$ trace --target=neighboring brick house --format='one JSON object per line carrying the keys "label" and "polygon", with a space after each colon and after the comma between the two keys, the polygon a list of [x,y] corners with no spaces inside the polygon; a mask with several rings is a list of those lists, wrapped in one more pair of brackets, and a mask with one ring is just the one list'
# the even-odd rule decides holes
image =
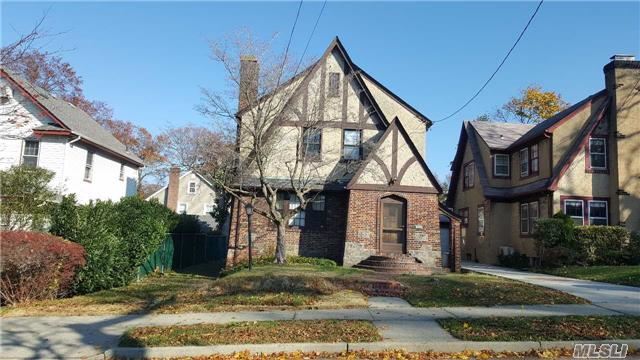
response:
{"label": "neighboring brick house", "polygon": [[127,150],[126,146],[120,142],[86,113],[73,105],[28,82],[4,68],[0,68],[0,169],[5,170],[12,166],[21,164],[48,169],[55,174],[49,186],[63,194],[75,194],[79,203],[87,203],[92,200],[111,200],[116,201],[125,196],[136,194],[139,168],[143,167],[143,161]]}
{"label": "neighboring brick house", "polygon": [[[283,86],[296,86],[292,96],[301,105],[291,113],[302,114],[311,106],[311,86],[319,90],[319,111],[323,120],[311,139],[305,138],[305,149],[313,149],[327,165],[318,171],[313,188],[317,195],[311,205],[291,219],[285,234],[287,254],[305,256],[330,258],[346,266],[358,266],[396,272],[426,272],[444,268],[459,269],[459,219],[451,212],[441,208],[437,198],[442,190],[424,161],[427,129],[431,126],[431,121],[378,82],[352,62],[337,37],[319,60]],[[243,260],[247,257],[247,216],[239,201],[234,201],[232,206],[227,267]],[[273,255],[276,242],[276,229],[264,216],[253,215],[254,255]],[[298,137],[279,147],[277,162],[272,166],[272,182],[287,181],[278,171],[297,153]],[[298,207],[298,198],[280,190],[278,208],[285,211]],[[302,126],[284,113],[278,127],[293,129]],[[249,66],[258,67],[254,59],[243,58],[240,79],[252,78],[241,74]],[[242,111],[238,115],[242,122],[248,114]],[[265,199],[258,199],[257,206],[264,206]],[[441,241],[441,215],[444,231]],[[244,179],[249,187],[253,179]],[[241,85],[240,94],[243,86],[257,87],[253,84]]]}
{"label": "neighboring brick house", "polygon": [[536,260],[537,250],[532,234],[535,220],[561,212],[571,216],[578,225],[624,225],[631,231],[640,231],[640,61],[630,56],[615,56],[604,68],[605,78],[605,89],[587,97],[567,109],[536,125],[529,125],[475,121],[463,123],[455,159],[452,164],[452,180],[447,204],[463,217],[463,258],[495,264],[500,253],[518,252]]}
{"label": "neighboring brick house", "polygon": [[146,198],[147,201],[156,200],[177,213],[196,216],[201,223],[203,231],[207,232],[217,230],[217,224],[212,214],[219,204],[219,198],[212,182],[203,175],[195,171],[190,170],[181,175],[179,167],[172,167],[169,172],[169,178],[168,185],[161,188]]}

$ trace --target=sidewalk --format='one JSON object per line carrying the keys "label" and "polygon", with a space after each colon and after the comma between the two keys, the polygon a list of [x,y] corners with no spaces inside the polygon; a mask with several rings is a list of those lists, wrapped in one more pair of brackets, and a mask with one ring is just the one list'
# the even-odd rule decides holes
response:
{"label": "sidewalk", "polygon": [[[440,318],[465,317],[514,316],[610,315],[621,315],[616,312],[592,305],[551,305],[479,307],[415,308],[401,299],[371,297],[369,301],[371,307],[362,309],[282,311],[173,314],[45,317],[2,317],[0,358],[83,358],[101,354],[106,350],[117,346],[118,340],[127,329],[138,326],[169,325],[204,323],[224,323],[242,321],[286,320],[349,319],[370,320],[378,327],[383,338],[382,342],[361,345],[365,347],[382,348],[397,348],[401,343],[405,349],[417,349],[416,346],[449,348],[445,344],[472,348],[468,343],[455,339],[438,325],[436,320]],[[301,349],[321,350],[326,347],[347,346],[343,344],[313,344],[311,349],[299,344],[285,345],[281,344],[273,348],[282,351],[297,346]],[[268,345],[230,345],[220,347],[220,350],[263,349],[255,351],[267,351]],[[184,351],[204,351],[203,347],[190,350],[184,347]],[[522,342],[511,346],[525,346]],[[161,351],[145,349],[139,351]]]}
{"label": "sidewalk", "polygon": [[462,268],[471,271],[497,276],[557,290],[585,299],[597,306],[622,313],[636,315],[640,315],[640,288],[599,282],[562,277],[544,274],[521,271],[513,269],[489,265],[463,261]]}

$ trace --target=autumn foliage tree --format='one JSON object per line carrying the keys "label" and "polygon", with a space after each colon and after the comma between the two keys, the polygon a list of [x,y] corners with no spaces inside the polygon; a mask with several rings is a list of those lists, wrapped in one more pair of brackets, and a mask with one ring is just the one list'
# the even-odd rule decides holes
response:
{"label": "autumn foliage tree", "polygon": [[560,94],[554,91],[545,91],[539,86],[535,85],[531,85],[522,90],[519,97],[513,97],[496,112],[496,118],[506,122],[519,122],[525,124],[535,124],[542,121],[567,108],[569,104],[562,98]]}

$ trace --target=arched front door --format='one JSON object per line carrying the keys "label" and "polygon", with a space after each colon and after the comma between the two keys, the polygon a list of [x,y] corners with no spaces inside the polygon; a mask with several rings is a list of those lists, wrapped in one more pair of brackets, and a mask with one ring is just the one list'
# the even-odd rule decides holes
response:
{"label": "arched front door", "polygon": [[383,198],[381,202],[380,220],[381,228],[380,247],[380,252],[384,254],[402,254],[406,253],[406,201],[399,197],[391,196]]}

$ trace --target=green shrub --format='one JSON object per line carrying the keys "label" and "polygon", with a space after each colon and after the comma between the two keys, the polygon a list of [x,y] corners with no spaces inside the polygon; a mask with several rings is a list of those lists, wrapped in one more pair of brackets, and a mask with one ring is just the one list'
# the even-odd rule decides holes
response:
{"label": "green shrub", "polygon": [[54,234],[83,245],[87,254],[87,265],[79,272],[76,290],[80,293],[88,293],[126,285],[136,278],[137,269],[151,253],[157,250],[165,236],[177,222],[175,214],[157,202],[148,202],[136,197],[123,198],[120,202],[99,201],[77,206],[74,195],[63,198],[61,202],[52,212],[50,232]]}
{"label": "green shrub", "polygon": [[632,232],[630,236],[630,242],[627,249],[627,260],[628,264],[633,265],[640,265],[640,232]]}
{"label": "green shrub", "polygon": [[624,228],[619,226],[576,226],[575,231],[579,261],[588,265],[621,265],[627,263],[629,258],[630,232]]}
{"label": "green shrub", "polygon": [[526,255],[516,252],[512,253],[514,254],[506,255],[499,255],[498,258],[499,265],[511,268],[520,269],[524,269],[529,267],[529,259]]}
{"label": "green shrub", "polygon": [[2,194],[2,205],[0,211],[1,224],[5,225],[5,230],[22,230],[41,231],[45,229],[52,203],[55,199],[57,194],[49,188],[49,184],[54,175],[51,171],[41,168],[21,165],[12,167],[7,170],[0,171],[0,187]]}
{"label": "green shrub", "polygon": [[[575,237],[574,230],[575,226],[572,220],[564,214],[559,213],[550,218],[537,219],[533,236],[536,241],[538,249],[538,253],[541,264],[547,266],[546,255],[549,249],[557,248],[572,249],[575,247]],[[556,262],[561,258],[555,255],[559,252],[555,251],[551,253],[553,262]]]}

